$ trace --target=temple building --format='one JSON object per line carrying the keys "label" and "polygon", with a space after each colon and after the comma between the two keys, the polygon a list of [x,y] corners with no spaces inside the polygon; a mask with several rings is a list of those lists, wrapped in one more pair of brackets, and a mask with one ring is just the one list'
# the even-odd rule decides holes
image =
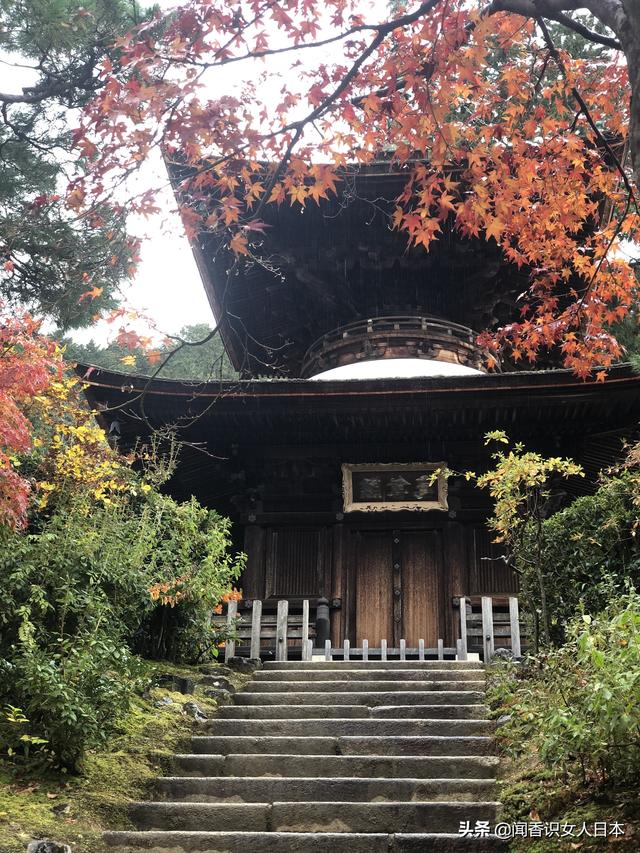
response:
{"label": "temple building", "polygon": [[484,433],[498,428],[540,453],[570,456],[583,466],[587,476],[562,483],[559,501],[593,490],[599,471],[619,458],[624,440],[635,432],[640,414],[640,379],[625,364],[609,369],[605,383],[583,381],[557,366],[525,371],[509,364],[487,373],[484,354],[476,344],[477,332],[517,318],[517,296],[527,288],[527,273],[507,263],[494,241],[465,239],[447,226],[429,251],[407,247],[407,235],[390,229],[388,214],[407,177],[377,163],[345,179],[336,198],[306,207],[268,206],[261,215],[268,225],[260,248],[261,262],[243,261],[238,265],[212,234],[199,237],[193,248],[213,314],[231,362],[241,376],[237,381],[204,383],[146,378],[93,369],[87,377],[89,398],[124,449],[153,428],[174,425],[183,444],[179,467],[168,488],[178,500],[192,496],[233,519],[236,546],[247,553],[241,609],[258,598],[271,613],[282,598],[295,613],[304,600],[329,602],[331,640],[337,646],[347,638],[353,646],[405,643],[455,646],[460,630],[458,600],[517,595],[518,583],[493,544],[485,522],[491,510],[487,496],[460,477],[433,476],[434,469],[485,471],[491,464]]}

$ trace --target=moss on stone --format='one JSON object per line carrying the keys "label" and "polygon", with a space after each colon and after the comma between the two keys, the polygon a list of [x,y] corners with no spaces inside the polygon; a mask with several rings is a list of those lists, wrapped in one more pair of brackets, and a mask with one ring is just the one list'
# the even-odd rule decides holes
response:
{"label": "moss on stone", "polygon": [[541,838],[512,840],[509,849],[512,853],[553,853],[575,849],[578,844],[581,851],[640,849],[640,786],[632,789],[613,789],[601,790],[593,786],[582,786],[575,783],[564,783],[562,779],[537,763],[531,755],[518,762],[509,762],[500,782],[500,799],[503,804],[502,821],[509,823],[541,821],[545,823],[556,822],[581,826],[584,822],[588,827],[596,821],[619,822],[627,827],[627,844],[584,836],[564,839]]}

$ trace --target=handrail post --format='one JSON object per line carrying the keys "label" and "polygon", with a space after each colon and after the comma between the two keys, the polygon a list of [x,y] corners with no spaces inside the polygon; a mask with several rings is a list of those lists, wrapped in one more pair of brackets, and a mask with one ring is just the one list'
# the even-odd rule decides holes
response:
{"label": "handrail post", "polygon": [[250,656],[252,659],[256,659],[260,657],[261,641],[261,630],[262,600],[254,600],[252,607],[252,622],[251,633]]}
{"label": "handrail post", "polygon": [[332,661],[332,653],[331,640],[327,639],[324,646],[325,652],[325,661]]}
{"label": "handrail post", "polygon": [[493,616],[493,609],[492,598],[488,596],[482,596],[481,600],[482,614],[483,647],[484,653],[484,663],[487,664],[491,661],[494,653],[494,639]]}
{"label": "handrail post", "polygon": [[[237,599],[233,599],[228,602],[227,619],[227,636],[229,636],[235,628],[235,622],[237,615]],[[230,658],[235,656],[235,639],[231,640],[227,638],[225,642],[225,662],[227,662]]]}
{"label": "handrail post", "polygon": [[309,634],[309,600],[305,599],[303,603],[302,630],[302,644],[301,657],[302,661],[310,660],[307,655],[307,649]]}
{"label": "handrail post", "polygon": [[287,599],[282,599],[278,601],[277,612],[276,639],[276,661],[286,661],[288,656],[287,641],[288,604]]}
{"label": "handrail post", "polygon": [[514,658],[521,658],[521,644],[519,620],[519,607],[518,598],[514,596],[509,596],[509,603],[510,628],[511,638],[511,647]]}
{"label": "handrail post", "polygon": [[467,620],[466,599],[464,596],[459,598],[460,637],[460,659],[466,661],[468,658],[467,633]]}

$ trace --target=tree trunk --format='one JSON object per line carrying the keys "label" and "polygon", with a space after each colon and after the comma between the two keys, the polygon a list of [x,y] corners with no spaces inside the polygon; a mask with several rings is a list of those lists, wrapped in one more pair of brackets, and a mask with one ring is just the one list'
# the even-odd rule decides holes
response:
{"label": "tree trunk", "polygon": [[636,0],[621,0],[625,13],[624,32],[617,33],[624,49],[627,60],[631,89],[631,113],[629,137],[629,147],[634,177],[637,186],[640,186],[640,3]]}

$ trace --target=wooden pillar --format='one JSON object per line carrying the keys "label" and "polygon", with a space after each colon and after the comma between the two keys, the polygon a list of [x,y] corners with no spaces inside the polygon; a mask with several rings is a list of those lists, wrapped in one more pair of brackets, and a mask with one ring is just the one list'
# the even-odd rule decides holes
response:
{"label": "wooden pillar", "polygon": [[511,640],[511,648],[514,658],[521,658],[521,644],[519,618],[519,612],[518,599],[514,596],[509,596],[509,603],[510,628]]}
{"label": "wooden pillar", "polygon": [[346,590],[346,571],[347,567],[346,552],[346,538],[347,534],[344,523],[339,522],[333,526],[333,554],[331,574],[331,583],[329,599],[339,599],[343,603],[340,608],[332,611],[330,615],[332,643],[334,647],[342,644],[345,634],[346,600],[345,596]]}
{"label": "wooden pillar", "polygon": [[316,646],[322,648],[328,639],[330,642],[330,618],[329,603],[326,598],[318,598],[316,606],[316,620],[315,624],[316,630]]}
{"label": "wooden pillar", "polygon": [[241,581],[244,597],[248,599],[256,599],[263,600],[265,596],[265,529],[257,524],[246,524],[244,531],[244,551],[247,556],[247,563],[242,575]]}
{"label": "wooden pillar", "polygon": [[494,653],[494,639],[493,616],[493,609],[492,598],[489,596],[481,596],[482,620],[483,641],[484,659],[484,663],[489,664]]}
{"label": "wooden pillar", "polygon": [[275,648],[276,661],[286,661],[288,657],[288,633],[287,629],[288,625],[288,601],[284,599],[278,601],[277,614],[276,637],[276,650]]}
{"label": "wooden pillar", "polygon": [[393,631],[392,644],[397,649],[400,645],[402,630],[402,552],[400,531],[394,530],[392,536],[393,593]]}
{"label": "wooden pillar", "polygon": [[[228,602],[227,621],[227,631],[229,635],[234,630],[237,613],[237,600],[234,599]],[[235,656],[235,640],[231,640],[227,639],[225,643],[225,663],[232,657]]]}
{"label": "wooden pillar", "polygon": [[459,598],[459,626],[460,630],[459,647],[460,660],[468,660],[467,629],[467,598],[463,596]]}
{"label": "wooden pillar", "polygon": [[260,657],[260,644],[262,606],[262,600],[254,600],[252,606],[252,626],[251,635],[250,656],[252,659],[256,659]]}
{"label": "wooden pillar", "polygon": [[444,609],[439,636],[443,637],[446,646],[454,646],[458,637],[457,626],[457,616],[453,603],[454,598],[467,593],[465,586],[466,580],[467,540],[467,529],[461,524],[450,519],[443,530],[444,537],[443,597]]}

